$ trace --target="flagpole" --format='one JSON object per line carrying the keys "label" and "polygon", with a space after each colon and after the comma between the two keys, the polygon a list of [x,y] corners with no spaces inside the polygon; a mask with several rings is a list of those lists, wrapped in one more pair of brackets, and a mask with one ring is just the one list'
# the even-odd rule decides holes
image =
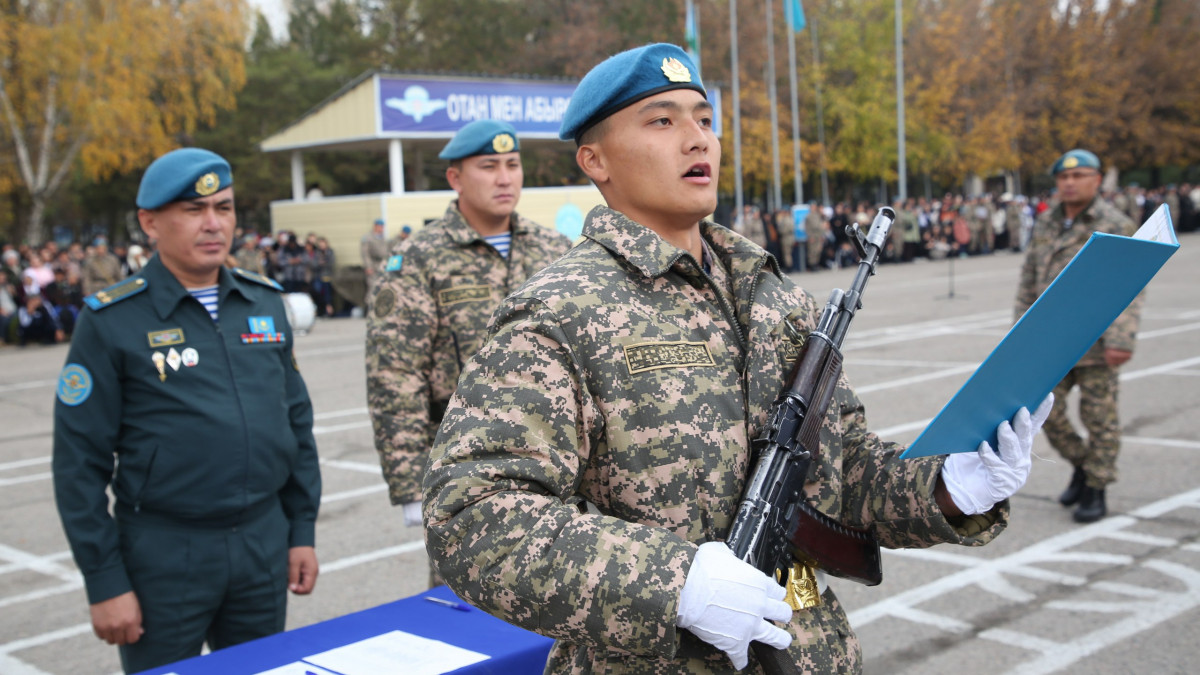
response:
{"label": "flagpole", "polygon": [[734,157],[735,189],[735,213],[731,225],[742,217],[743,207],[743,193],[740,114],[740,70],[738,52],[737,0],[729,0],[730,12],[732,90],[733,108]]}
{"label": "flagpole", "polygon": [[769,89],[770,119],[773,177],[773,206],[776,210],[782,207],[782,194],[780,156],[778,125],[777,87],[775,65],[775,49],[773,24],[774,16],[774,0],[766,0],[766,20],[768,59],[767,68],[767,76]]}
{"label": "flagpole", "polygon": [[811,29],[816,100],[816,111],[818,130],[818,141],[820,148],[819,160],[820,164],[822,203],[825,207],[830,205],[828,182],[828,176],[825,157],[825,139],[823,117],[823,107],[820,83],[821,77],[819,56],[816,13],[812,15]]}
{"label": "flagpole", "polygon": [[907,179],[906,162],[904,69],[902,31],[902,0],[895,0],[895,33],[897,112],[898,156],[898,198],[902,201],[907,199]]}
{"label": "flagpole", "polygon": [[697,69],[697,75],[702,77],[700,53],[700,36],[698,11],[694,4],[694,0],[686,0],[685,9],[685,41],[687,45],[687,51]]}
{"label": "flagpole", "polygon": [[794,204],[804,204],[802,168],[801,161],[801,142],[799,120],[798,87],[795,40],[796,27],[796,17],[792,16],[793,12],[790,0],[784,0],[785,11],[789,14],[788,47],[789,75],[791,106],[791,115],[793,138],[794,181]]}

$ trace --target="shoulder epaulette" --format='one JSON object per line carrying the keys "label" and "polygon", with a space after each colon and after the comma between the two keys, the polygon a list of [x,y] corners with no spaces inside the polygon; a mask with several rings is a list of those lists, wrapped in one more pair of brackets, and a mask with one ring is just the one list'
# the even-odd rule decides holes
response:
{"label": "shoulder epaulette", "polygon": [[261,274],[241,268],[232,268],[232,273],[241,278],[282,292],[284,290],[282,286],[272,279]]}
{"label": "shoulder epaulette", "polygon": [[97,311],[144,291],[148,288],[148,282],[141,276],[124,280],[84,298],[84,303],[93,310]]}

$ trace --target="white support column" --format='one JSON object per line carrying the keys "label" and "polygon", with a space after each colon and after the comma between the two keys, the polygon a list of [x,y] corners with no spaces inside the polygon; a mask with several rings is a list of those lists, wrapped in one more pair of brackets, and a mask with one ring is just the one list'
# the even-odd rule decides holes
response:
{"label": "white support column", "polygon": [[303,160],[302,153],[298,150],[292,151],[291,160],[292,188],[293,201],[302,201],[305,197],[305,186]]}
{"label": "white support column", "polygon": [[392,139],[389,143],[389,167],[391,190],[392,194],[401,194],[405,193],[404,182],[403,152],[400,139]]}

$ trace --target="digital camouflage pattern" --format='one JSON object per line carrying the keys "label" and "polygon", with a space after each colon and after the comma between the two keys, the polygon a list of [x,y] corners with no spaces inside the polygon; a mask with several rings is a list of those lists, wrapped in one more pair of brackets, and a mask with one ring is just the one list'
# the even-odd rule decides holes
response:
{"label": "digital camouflage pattern", "polygon": [[[820,309],[811,297],[779,272],[773,258],[741,236],[712,223],[701,223],[703,237],[716,259],[707,275],[691,255],[613,210],[599,206],[588,215],[583,242],[503,302],[492,321],[491,338],[466,368],[436,439],[424,488],[427,550],[441,575],[462,598],[502,619],[557,639],[547,672],[660,674],[734,672],[726,655],[676,627],[678,598],[698,544],[723,538],[732,522],[749,468],[749,440],[760,433],[798,345],[815,325]],[[813,466],[808,492],[815,507],[849,525],[874,528],[884,547],[923,547],[942,542],[981,545],[996,536],[1007,523],[1007,502],[958,530],[943,517],[932,496],[943,459],[899,460],[902,448],[868,433],[862,404],[843,377],[821,433],[822,455]],[[840,604],[829,589],[822,607],[797,612],[790,625],[796,662],[804,671],[861,671],[861,650]],[[760,670],[751,654],[751,673]]]}
{"label": "digital camouflage pattern", "polygon": [[422,479],[430,446],[463,365],[474,355],[486,336],[487,321],[500,301],[535,273],[571,248],[567,237],[513,214],[512,243],[506,260],[467,223],[453,201],[442,218],[395,245],[391,257],[371,285],[367,299],[366,361],[368,406],[383,471],[393,505],[420,500]]}
{"label": "digital camouflage pattern", "polygon": [[[1043,428],[1051,445],[1074,466],[1083,468],[1090,487],[1101,488],[1117,479],[1116,463],[1120,445],[1117,369],[1108,366],[1103,358],[1106,347],[1133,352],[1145,293],[1144,289],[1055,388],[1055,404]],[[1065,215],[1061,203],[1043,213],[1037,220],[1022,271],[1014,315],[1019,318],[1086,243],[1093,231],[1130,236],[1136,232],[1136,224],[1112,205],[1097,197],[1075,220],[1069,228],[1065,226]],[[1080,388],[1080,418],[1089,434],[1086,440],[1078,433],[1067,414],[1068,392],[1077,384]]]}
{"label": "digital camouflage pattern", "polygon": [[[1078,366],[1072,369],[1054,389],[1055,404],[1042,429],[1053,447],[1074,466],[1083,467],[1089,486],[1101,489],[1117,480],[1117,461],[1120,445],[1120,429],[1118,417],[1118,369],[1103,365],[1093,366]],[[1080,417],[1088,433],[1086,439],[1080,435],[1068,417],[1067,406],[1068,394],[1075,385],[1080,388]]]}

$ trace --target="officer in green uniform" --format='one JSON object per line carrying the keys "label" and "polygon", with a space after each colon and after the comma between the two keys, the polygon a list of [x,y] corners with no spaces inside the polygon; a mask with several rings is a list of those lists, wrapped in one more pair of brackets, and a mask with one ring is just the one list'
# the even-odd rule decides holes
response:
{"label": "officer in green uniform", "polygon": [[[311,593],[318,571],[313,535],[321,488],[311,403],[293,354],[293,343],[277,284],[258,274],[222,266],[236,225],[231,170],[225,159],[204,149],[186,148],[159,157],[144,174],[137,197],[140,226],[159,248],[139,274],[86,298],[56,391],[53,468],[57,506],[78,567],[84,578],[94,631],[102,640],[118,645],[124,670],[132,673],[198,655],[205,640],[213,650],[282,631],[285,623],[286,592]],[[110,486],[116,499],[111,514],[106,489]]]}

